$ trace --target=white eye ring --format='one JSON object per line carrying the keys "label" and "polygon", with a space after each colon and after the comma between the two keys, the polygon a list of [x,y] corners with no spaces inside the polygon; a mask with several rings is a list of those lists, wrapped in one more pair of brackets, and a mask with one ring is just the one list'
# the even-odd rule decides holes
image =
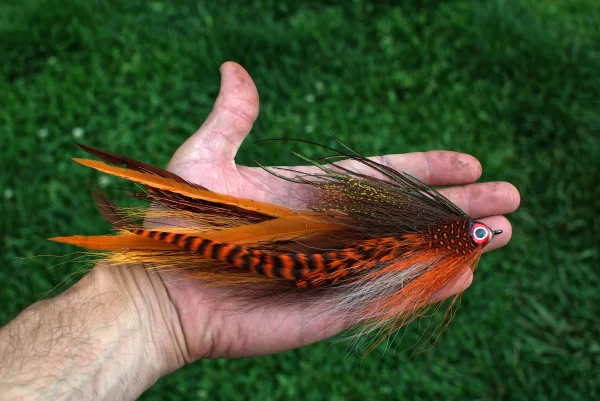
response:
{"label": "white eye ring", "polygon": [[[480,240],[480,241],[485,239],[489,236],[489,232],[486,228],[482,227],[478,227],[474,230],[473,234],[475,238],[475,239]],[[479,235],[479,234],[481,234],[483,235]],[[483,230],[483,234],[482,233]]]}

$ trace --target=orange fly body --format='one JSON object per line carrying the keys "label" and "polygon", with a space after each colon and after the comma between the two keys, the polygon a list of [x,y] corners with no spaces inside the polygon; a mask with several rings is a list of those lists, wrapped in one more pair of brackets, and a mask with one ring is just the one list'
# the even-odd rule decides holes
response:
{"label": "orange fly body", "polygon": [[112,263],[147,263],[161,269],[184,271],[188,277],[200,279],[213,285],[255,287],[270,281],[283,291],[317,292],[327,306],[323,313],[337,312],[361,324],[361,333],[375,332],[385,337],[412,320],[425,315],[431,298],[443,288],[457,283],[466,266],[475,269],[485,245],[501,232],[475,221],[441,194],[409,175],[361,156],[350,150],[344,152],[321,146],[336,153],[331,157],[353,159],[371,170],[376,177],[348,169],[337,163],[325,164],[313,161],[320,173],[308,174],[286,170],[283,175],[273,170],[268,170],[283,179],[315,188],[305,210],[293,210],[282,206],[215,193],[201,186],[190,183],[170,172],[129,158],[79,144],[83,150],[103,160],[73,159],[79,163],[105,173],[141,184],[145,190],[131,195],[152,203],[147,209],[118,208],[101,191],[93,192],[99,211],[118,233],[114,235],[57,237],[51,240],[99,251],[108,251],[105,258]]}

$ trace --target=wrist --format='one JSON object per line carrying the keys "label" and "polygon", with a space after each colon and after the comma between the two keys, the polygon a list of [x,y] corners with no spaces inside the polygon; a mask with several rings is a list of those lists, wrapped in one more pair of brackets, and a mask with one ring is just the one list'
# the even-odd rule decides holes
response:
{"label": "wrist", "polygon": [[141,368],[146,370],[155,380],[181,367],[188,361],[184,338],[177,310],[171,300],[159,273],[145,269],[144,265],[113,266],[100,263],[83,279],[77,284],[87,296],[101,296],[106,306],[102,312],[109,315],[104,317],[114,320],[115,337],[121,341],[129,343],[138,342],[144,351],[145,359]]}
{"label": "wrist", "polygon": [[26,310],[0,332],[0,357],[3,361],[0,367],[0,390],[3,381],[7,387],[0,392],[11,391],[14,399],[27,399],[48,398],[53,399],[74,398],[115,399],[134,399],[162,376],[182,366],[186,360],[186,350],[179,346],[185,343],[177,315],[160,276],[139,266],[123,266],[115,267],[99,264],[70,289],[56,298],[36,303]]}

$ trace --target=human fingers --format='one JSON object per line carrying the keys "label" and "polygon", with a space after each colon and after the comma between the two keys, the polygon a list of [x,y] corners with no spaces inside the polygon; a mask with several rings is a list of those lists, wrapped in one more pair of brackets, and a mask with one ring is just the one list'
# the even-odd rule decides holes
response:
{"label": "human fingers", "polygon": [[[448,151],[431,151],[427,152],[376,156],[369,159],[398,171],[407,173],[429,185],[454,185],[473,182],[480,177],[482,167],[476,158],[466,154]],[[308,188],[303,185],[284,180],[261,168],[252,168],[238,165],[238,170],[253,187],[252,197],[258,200],[302,207],[303,203],[303,195]],[[385,178],[384,175],[356,160],[342,160],[335,164],[362,174]],[[319,173],[318,168],[313,166],[297,166],[299,167],[270,168],[274,173],[286,177],[292,177],[302,174]]]}
{"label": "human fingers", "polygon": [[[470,155],[458,152],[438,150],[439,151],[418,152],[369,157],[369,159],[384,166],[391,168],[397,171],[406,173],[418,179],[424,183],[431,186],[446,185],[455,185],[469,183],[476,181],[481,175],[482,169],[480,162],[474,157]],[[346,164],[353,170],[362,174],[371,175],[376,171],[361,162],[347,160],[341,163],[342,165]]]}
{"label": "human fingers", "polygon": [[[475,157],[463,153],[448,151],[429,151],[427,152],[419,152],[369,157],[368,159],[397,171],[407,173],[428,185],[455,185],[474,182],[481,176],[482,169],[480,163]],[[367,165],[355,160],[344,160],[335,162],[335,164],[358,173],[384,179],[386,177]],[[280,171],[277,166],[272,168],[279,174],[290,177],[295,175],[299,172],[308,174],[320,172],[319,168],[312,166],[299,166],[297,167],[284,167]],[[253,169],[258,174],[263,174],[261,169]]]}
{"label": "human fingers", "polygon": [[475,220],[483,217],[510,213],[515,211],[518,207],[520,203],[520,194],[514,185],[506,182],[485,182],[445,188],[439,190],[440,193],[446,197]]}
{"label": "human fingers", "polygon": [[[375,160],[398,171],[404,171],[421,180],[428,185],[453,185],[472,182],[481,175],[481,167],[477,159],[465,154],[443,151],[426,152],[402,155],[379,156]],[[476,218],[513,212],[519,206],[520,198],[518,190],[511,184],[504,182],[489,182],[444,188],[439,191],[472,217]],[[276,202],[280,202],[282,196],[293,194],[297,199],[301,199],[306,186],[286,181],[262,169],[249,169],[239,168],[254,178],[257,185],[262,187],[261,200]],[[338,163],[346,168],[352,168],[362,174],[371,174],[375,171],[357,161],[343,161]],[[303,166],[304,167],[292,167],[288,170],[273,170],[278,174],[286,176],[294,176],[300,173],[311,173],[316,168]]]}
{"label": "human fingers", "polygon": [[[446,185],[457,185],[451,187],[439,189],[440,193],[445,196],[474,219],[488,216],[504,214],[514,212],[520,204],[520,194],[515,186],[506,182],[491,182],[470,184],[481,176],[481,166],[477,159],[469,155],[450,151],[432,151],[399,155],[378,156],[370,159],[395,170],[407,173],[431,186]],[[363,174],[373,174],[374,170],[363,164],[355,161],[345,160],[337,164]],[[310,167],[296,170],[309,173],[314,169]]]}

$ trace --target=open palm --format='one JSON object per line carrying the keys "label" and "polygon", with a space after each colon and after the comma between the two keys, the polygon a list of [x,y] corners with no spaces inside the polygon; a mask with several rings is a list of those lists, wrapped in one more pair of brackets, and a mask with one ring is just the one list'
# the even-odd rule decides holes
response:
{"label": "open palm", "polygon": [[[248,309],[232,300],[224,301],[218,295],[222,289],[203,287],[193,280],[174,280],[163,272],[163,279],[178,317],[185,343],[182,350],[190,361],[205,357],[240,357],[269,354],[302,346],[333,336],[354,323],[334,316],[309,317],[305,309],[292,305],[272,304],[269,300]],[[245,70],[237,64],[230,62],[221,67],[221,90],[211,113],[199,130],[178,149],[167,168],[187,180],[204,186],[216,192],[273,203],[281,203],[281,193],[287,193],[294,184],[273,176],[261,169],[236,165],[234,160],[237,150],[251,129],[259,110],[259,99],[255,85]],[[464,154],[446,151],[427,152],[375,157],[376,161],[412,175],[429,185],[459,185],[440,191],[472,217],[505,232],[487,245],[486,252],[506,245],[511,238],[511,226],[507,219],[501,215],[515,210],[519,203],[519,194],[512,184],[501,182],[472,184],[481,175],[481,166],[474,157]],[[433,301],[440,300],[466,288],[472,281],[472,271],[465,265],[465,272],[460,283],[443,291]],[[238,309],[246,312],[231,313]],[[293,191],[302,191],[300,186]]]}

